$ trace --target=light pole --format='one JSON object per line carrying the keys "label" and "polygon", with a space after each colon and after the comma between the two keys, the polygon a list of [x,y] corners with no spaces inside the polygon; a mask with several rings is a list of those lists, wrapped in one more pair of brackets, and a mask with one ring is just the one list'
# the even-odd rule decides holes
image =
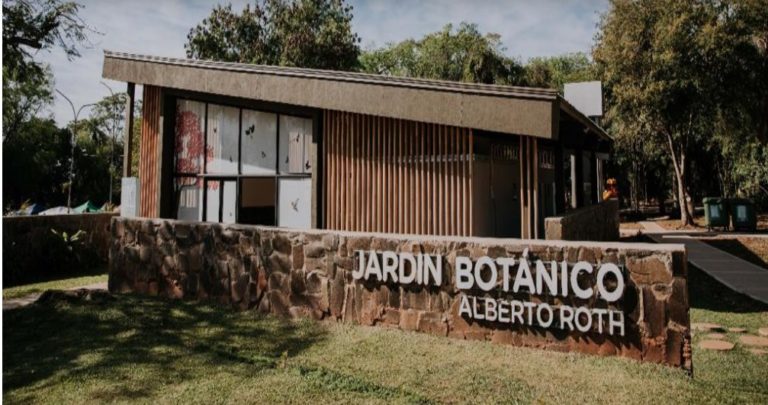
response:
{"label": "light pole", "polygon": [[95,105],[95,103],[84,104],[79,109],[75,110],[74,104],[72,102],[64,93],[57,89],[56,92],[62,96],[71,106],[74,118],[73,130],[71,130],[71,155],[69,175],[69,182],[67,203],[68,213],[71,213],[71,199],[74,180],[74,157],[76,140],[75,135],[75,131],[77,128],[78,117],[83,108]]}
{"label": "light pole", "polygon": [[109,164],[109,199],[108,199],[110,206],[112,205],[113,189],[113,181],[114,159],[114,150],[116,139],[116,133],[115,131],[118,118],[117,115],[117,109],[114,108],[115,96],[113,90],[107,84],[103,82],[99,82],[108,89],[110,93],[112,105],[110,107],[113,111],[113,119],[112,124],[110,130],[112,139],[110,153]]}

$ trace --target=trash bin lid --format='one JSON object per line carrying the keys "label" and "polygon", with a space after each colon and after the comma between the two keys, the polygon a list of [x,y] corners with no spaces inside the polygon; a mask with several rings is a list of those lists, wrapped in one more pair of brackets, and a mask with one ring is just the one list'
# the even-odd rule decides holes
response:
{"label": "trash bin lid", "polygon": [[753,203],[750,199],[742,198],[730,198],[729,202],[734,205],[752,205]]}

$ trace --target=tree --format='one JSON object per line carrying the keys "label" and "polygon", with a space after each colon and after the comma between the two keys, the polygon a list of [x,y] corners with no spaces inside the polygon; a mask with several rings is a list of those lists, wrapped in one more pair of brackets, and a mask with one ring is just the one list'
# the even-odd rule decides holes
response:
{"label": "tree", "polygon": [[20,125],[19,135],[7,139],[3,146],[3,170],[6,174],[3,179],[3,205],[5,210],[17,207],[23,202],[27,200],[53,205],[62,205],[66,200],[64,188],[68,179],[68,168],[70,144],[68,130],[58,128],[53,120],[34,117]]}
{"label": "tree", "polygon": [[609,91],[607,119],[618,127],[637,131],[626,136],[650,136],[658,147],[664,148],[673,168],[676,185],[676,199],[680,207],[682,224],[692,224],[692,206],[690,174],[694,152],[702,150],[714,140],[716,117],[734,116],[733,112],[743,108],[743,98],[752,99],[752,94],[763,85],[754,79],[764,75],[753,39],[754,27],[746,23],[739,1],[700,0],[687,2],[668,0],[649,0],[643,1],[613,0],[608,12],[602,16],[593,56]]}
{"label": "tree", "polygon": [[597,73],[592,62],[589,58],[587,54],[579,52],[551,57],[539,57],[531,58],[525,66],[525,81],[527,86],[550,88],[556,89],[562,93],[565,83],[598,80]]}
{"label": "tree", "polygon": [[28,75],[23,80],[17,71],[4,65],[3,70],[3,124],[2,137],[3,141],[16,135],[23,124],[39,114],[42,109],[52,101],[52,76],[49,69],[43,69],[39,75]]}
{"label": "tree", "polygon": [[189,31],[185,48],[188,57],[221,61],[340,70],[351,70],[357,66],[360,38],[351,30],[352,6],[346,5],[345,0],[258,0],[252,8],[249,4],[240,14],[233,11],[231,5],[214,7],[210,15]]}
{"label": "tree", "polygon": [[79,56],[78,47],[86,41],[89,29],[77,14],[81,6],[72,2],[62,2],[58,0],[11,0],[3,2],[3,140],[17,133],[21,124],[37,114],[46,105],[52,100],[52,77],[48,68],[44,64],[34,61],[34,52],[59,46],[70,59]]}
{"label": "tree", "polygon": [[106,161],[108,166],[108,174],[111,178],[110,193],[103,195],[110,201],[114,202],[116,197],[119,198],[120,186],[120,181],[122,174],[122,153],[124,129],[124,116],[123,111],[127,95],[123,93],[116,93],[102,99],[91,108],[89,117],[85,122],[85,127],[90,137],[89,141],[93,142],[100,154],[100,158]]}
{"label": "tree", "polygon": [[370,73],[468,82],[518,85],[523,83],[523,68],[518,62],[504,55],[504,48],[498,34],[489,33],[484,35],[479,32],[476,24],[461,23],[455,30],[450,23],[440,31],[429,34],[419,40],[409,39],[396,44],[389,44],[381,49],[364,52],[361,58],[362,70]]}

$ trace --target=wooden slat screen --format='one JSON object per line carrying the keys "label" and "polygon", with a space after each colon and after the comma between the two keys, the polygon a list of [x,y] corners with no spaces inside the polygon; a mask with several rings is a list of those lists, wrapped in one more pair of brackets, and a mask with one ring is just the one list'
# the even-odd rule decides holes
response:
{"label": "wooden slat screen", "polygon": [[539,165],[538,154],[538,139],[533,137],[519,136],[519,149],[520,197],[521,238],[528,239],[539,239],[539,234],[538,219],[539,213],[538,200],[539,186],[538,169]]}
{"label": "wooden slat screen", "polygon": [[334,111],[325,111],[323,123],[324,151],[324,173],[325,227],[329,229],[375,232],[446,235],[470,235],[472,231],[471,220],[471,172],[472,134],[470,129]]}
{"label": "wooden slat screen", "polygon": [[161,111],[161,91],[159,87],[144,85],[143,90],[142,115],[140,151],[139,179],[140,187],[140,206],[139,215],[143,217],[159,217],[160,176],[159,170],[161,139],[160,133]]}

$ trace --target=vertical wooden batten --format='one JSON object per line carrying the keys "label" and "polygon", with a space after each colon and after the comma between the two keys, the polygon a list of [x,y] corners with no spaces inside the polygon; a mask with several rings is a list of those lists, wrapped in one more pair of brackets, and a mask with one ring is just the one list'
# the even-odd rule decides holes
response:
{"label": "vertical wooden batten", "polygon": [[142,119],[139,174],[140,192],[140,206],[139,215],[143,217],[159,217],[160,176],[161,141],[161,125],[162,91],[159,87],[144,85],[143,90]]}
{"label": "vertical wooden batten", "polygon": [[462,128],[326,110],[323,114],[323,128],[325,143],[323,153],[326,164],[323,169],[325,190],[323,192],[326,226],[332,229],[373,232],[412,233],[447,235],[470,235],[472,231],[471,193],[472,189],[472,131]]}

